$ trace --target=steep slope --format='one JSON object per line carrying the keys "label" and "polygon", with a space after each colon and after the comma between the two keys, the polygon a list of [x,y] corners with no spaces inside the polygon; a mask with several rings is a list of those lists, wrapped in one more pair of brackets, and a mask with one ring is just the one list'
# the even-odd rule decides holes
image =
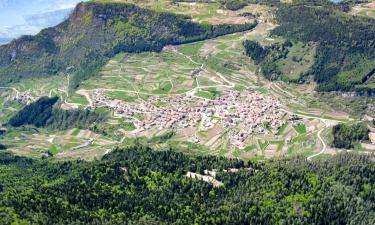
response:
{"label": "steep slope", "polygon": [[90,75],[111,57],[117,53],[126,52],[159,51],[164,46],[170,44],[178,44],[211,38],[228,33],[252,29],[256,24],[230,25],[220,25],[214,26],[203,24],[193,23],[187,17],[168,13],[162,13],[140,8],[130,4],[89,2],[91,3],[80,3],[68,19],[56,27],[45,29],[35,36],[25,36],[6,45],[0,47],[0,83],[4,84],[24,78],[36,76],[44,76],[52,74],[69,72],[75,74],[72,84],[77,85],[79,81]]}
{"label": "steep slope", "polygon": [[351,16],[337,10],[332,7],[313,7],[301,5],[279,7],[276,17],[280,25],[272,33],[286,38],[306,43],[313,42],[318,44],[316,60],[311,70],[315,80],[319,85],[317,90],[324,91],[356,91],[373,93],[375,89],[374,75],[375,71],[375,24],[373,20],[366,18]]}

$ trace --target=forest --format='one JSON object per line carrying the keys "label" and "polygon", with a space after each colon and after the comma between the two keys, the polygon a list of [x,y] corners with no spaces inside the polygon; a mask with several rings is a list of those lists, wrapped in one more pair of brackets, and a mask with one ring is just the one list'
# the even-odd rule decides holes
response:
{"label": "forest", "polygon": [[346,91],[373,92],[371,78],[375,71],[375,24],[372,19],[349,15],[344,13],[337,9],[337,6],[327,5],[323,7],[319,6],[315,7],[302,4],[280,6],[277,11],[276,18],[280,26],[273,30],[271,34],[285,37],[289,39],[306,43],[311,42],[318,43],[317,53],[315,62],[310,71],[318,85],[317,91]]}
{"label": "forest", "polygon": [[247,40],[243,43],[245,50],[245,52],[247,56],[251,57],[256,64],[260,64],[263,60],[269,53],[269,48],[261,46],[260,44],[255,41]]}
{"label": "forest", "polygon": [[367,124],[365,123],[359,123],[357,124],[349,125],[343,124],[339,124],[334,126],[332,130],[332,133],[334,138],[332,144],[334,147],[339,148],[343,148],[348,149],[353,148],[355,144],[361,141],[369,140],[369,132],[370,132]]}
{"label": "forest", "polygon": [[8,121],[8,125],[14,127],[19,127],[25,125],[32,125],[39,128],[42,127],[46,127],[54,129],[65,129],[77,127],[78,128],[90,128],[93,124],[100,123],[106,121],[107,117],[107,113],[91,111],[86,109],[84,110],[79,109],[77,110],[64,110],[60,108],[56,104],[58,101],[58,97],[54,97],[50,98],[46,97],[42,97],[36,101],[26,106],[18,112]]}
{"label": "forest", "polygon": [[225,0],[221,2],[221,3],[223,7],[223,8],[235,11],[236,10],[238,10],[243,8],[248,5],[247,4],[248,1],[246,0]]}
{"label": "forest", "polygon": [[[57,162],[50,159],[34,160],[13,155],[4,151],[0,152],[0,224],[222,224],[375,224],[375,162],[368,156],[349,154],[340,154],[332,158],[310,162],[300,157],[288,159],[275,159],[270,161],[254,163],[211,156],[189,156],[171,151],[154,151],[147,147],[139,145],[125,149],[116,149],[102,159],[90,162],[80,161]],[[224,183],[222,187],[214,187],[208,183],[191,179],[184,175],[189,171],[203,174],[205,169],[217,171],[216,179]]]}
{"label": "forest", "polygon": [[246,55],[250,57],[254,62],[254,63],[259,65],[261,69],[262,74],[269,80],[275,80],[280,79],[282,73],[277,64],[277,60],[281,59],[286,57],[289,51],[289,48],[293,45],[291,41],[287,40],[282,44],[274,44],[270,46],[263,47],[255,41],[247,40],[243,42]]}

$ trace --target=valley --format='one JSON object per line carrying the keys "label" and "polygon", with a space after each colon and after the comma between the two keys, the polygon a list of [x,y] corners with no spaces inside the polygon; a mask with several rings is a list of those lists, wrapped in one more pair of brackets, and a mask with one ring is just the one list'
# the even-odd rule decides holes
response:
{"label": "valley", "polygon": [[[218,224],[222,225],[277,224],[375,224],[375,26],[372,13],[373,1],[287,0],[89,0],[78,3],[66,20],[54,27],[44,29],[35,36],[23,36],[0,47],[0,225],[63,224],[155,225]],[[10,1],[0,1],[0,9],[5,10]],[[37,16],[32,16],[41,23],[48,22]],[[44,5],[53,0],[40,0]]]}
{"label": "valley", "polygon": [[[72,91],[69,84],[71,77],[69,73],[49,78],[35,78],[13,84],[2,97],[4,105],[11,105],[3,108],[2,120],[6,121],[12,111],[12,104],[16,109],[42,96],[58,96],[61,100],[61,108],[67,110],[88,109],[109,112],[110,117],[104,134],[94,130],[86,130],[90,135],[71,135],[75,129],[64,131],[53,131],[49,129],[40,129],[40,133],[16,131],[23,141],[13,137],[18,135],[11,133],[2,138],[12,151],[22,155],[38,156],[47,151],[52,151],[57,158],[76,157],[87,159],[99,158],[116,146],[126,146],[133,143],[135,139],[145,139],[154,148],[164,148],[168,146],[174,149],[191,154],[223,156],[259,160],[282,156],[303,155],[310,158],[323,154],[331,155],[341,151],[330,147],[324,134],[336,124],[344,122],[351,123],[358,120],[343,112],[338,112],[319,98],[308,84],[297,86],[292,83],[266,80],[260,73],[257,66],[244,53],[243,40],[255,40],[266,47],[286,41],[281,37],[271,36],[269,32],[277,26],[272,17],[272,8],[258,5],[250,5],[237,12],[220,10],[218,3],[178,3],[169,8],[170,12],[194,12],[193,16],[211,23],[221,15],[250,13],[257,16],[258,25],[252,30],[223,36],[208,40],[176,46],[171,45],[164,47],[161,52],[121,53],[113,57],[97,74],[82,82],[76,90]],[[285,74],[293,79],[312,65],[315,49],[313,45],[306,47],[296,41],[285,60],[280,62]],[[75,146],[79,146],[92,139],[94,143],[77,150],[73,150]],[[166,9],[150,2],[144,6],[153,9]],[[294,57],[303,55],[305,63],[294,63]],[[169,134],[173,134],[161,143],[151,141]],[[362,149],[361,153],[372,153],[371,149]],[[171,4],[166,1],[162,1],[157,4]],[[207,11],[216,13],[203,15]]]}

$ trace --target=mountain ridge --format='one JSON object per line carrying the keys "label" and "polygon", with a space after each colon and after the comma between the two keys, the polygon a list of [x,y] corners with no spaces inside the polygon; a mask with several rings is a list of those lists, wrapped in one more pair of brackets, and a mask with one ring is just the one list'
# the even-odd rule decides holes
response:
{"label": "mountain ridge", "polygon": [[[35,36],[24,36],[11,42],[7,45],[0,46],[0,75],[3,85],[23,78],[70,72],[80,73],[73,80],[80,80],[92,73],[111,57],[120,52],[160,51],[164,45],[178,44],[207,39],[230,33],[252,29],[257,24],[225,25],[210,25],[191,22],[189,17],[167,13],[158,12],[141,8],[132,4],[118,3],[107,3],[87,2],[78,4],[69,18],[55,27],[45,29]],[[76,81],[73,85],[78,85],[79,81]]]}

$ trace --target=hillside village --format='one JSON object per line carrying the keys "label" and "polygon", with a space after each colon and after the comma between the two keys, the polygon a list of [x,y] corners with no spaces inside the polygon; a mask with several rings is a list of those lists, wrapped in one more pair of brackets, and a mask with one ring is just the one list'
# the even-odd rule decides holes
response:
{"label": "hillside village", "polygon": [[[238,128],[230,138],[232,143],[240,148],[246,147],[244,143],[248,136],[254,133],[275,133],[285,122],[286,112],[282,111],[280,102],[273,98],[256,93],[231,91],[232,90],[223,91],[222,95],[216,99],[212,100],[190,95],[186,95],[167,97],[152,96],[146,101],[138,103],[130,103],[108,97],[102,90],[96,90],[92,97],[93,101],[92,109],[105,108],[114,111],[115,115],[125,118],[130,122],[134,123],[136,128],[135,132],[141,132],[145,130],[155,128],[160,129],[176,129],[190,127],[197,127],[198,130],[203,131],[213,128],[216,122],[221,123],[224,128]],[[164,107],[156,106],[161,102],[165,103]],[[136,116],[142,114],[142,120]]]}

